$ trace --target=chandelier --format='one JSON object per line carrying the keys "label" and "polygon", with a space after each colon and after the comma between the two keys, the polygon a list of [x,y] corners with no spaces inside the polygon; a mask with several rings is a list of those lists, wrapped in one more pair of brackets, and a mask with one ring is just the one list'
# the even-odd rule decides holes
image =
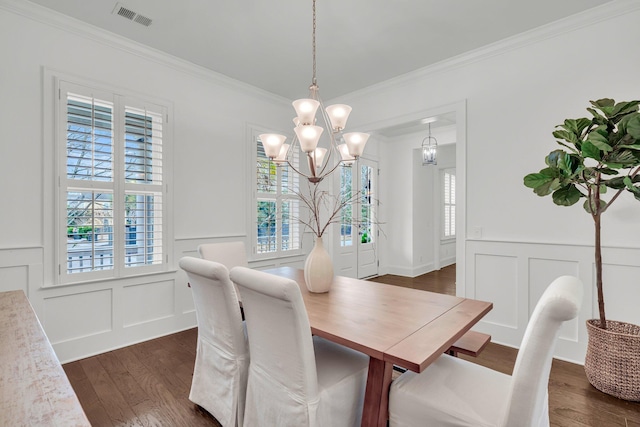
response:
{"label": "chandelier", "polygon": [[428,125],[428,136],[423,139],[421,149],[422,147],[422,165],[437,165],[437,142],[436,138],[431,136],[431,122]]}
{"label": "chandelier", "polygon": [[[287,165],[300,175],[305,177],[312,183],[317,183],[337,169],[341,165],[351,166],[362,154],[370,134],[358,132],[343,133],[347,120],[352,109],[349,105],[339,104],[331,105],[325,108],[319,94],[316,76],[316,0],[313,0],[312,52],[313,64],[312,82],[309,88],[309,97],[293,101],[292,104],[296,112],[296,116],[293,120],[295,136],[290,144],[285,144],[286,136],[272,133],[259,135],[266,156],[277,165]],[[294,160],[296,151],[299,147],[307,156],[308,172],[302,171]],[[317,125],[315,116],[318,109],[320,109],[325,128]],[[323,133],[328,134],[329,143],[324,143],[325,147],[320,146],[320,138]]]}

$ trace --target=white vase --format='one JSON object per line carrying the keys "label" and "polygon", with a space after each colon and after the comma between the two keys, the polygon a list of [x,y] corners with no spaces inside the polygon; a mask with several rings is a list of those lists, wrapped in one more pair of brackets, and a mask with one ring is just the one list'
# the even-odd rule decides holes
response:
{"label": "white vase", "polygon": [[322,237],[316,237],[315,245],[305,261],[304,270],[304,276],[307,288],[310,292],[319,293],[328,292],[332,284],[334,275],[332,261],[328,253],[323,245]]}

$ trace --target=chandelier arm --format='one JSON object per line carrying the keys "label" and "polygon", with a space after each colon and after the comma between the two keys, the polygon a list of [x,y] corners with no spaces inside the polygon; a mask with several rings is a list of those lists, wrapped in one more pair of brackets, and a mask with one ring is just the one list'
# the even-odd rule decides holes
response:
{"label": "chandelier arm", "polygon": [[303,176],[305,179],[310,179],[314,177],[303,172],[300,168],[295,165],[294,158],[295,153],[299,146],[299,142],[296,135],[294,136],[287,153],[285,157],[285,162],[293,171],[299,175]]}

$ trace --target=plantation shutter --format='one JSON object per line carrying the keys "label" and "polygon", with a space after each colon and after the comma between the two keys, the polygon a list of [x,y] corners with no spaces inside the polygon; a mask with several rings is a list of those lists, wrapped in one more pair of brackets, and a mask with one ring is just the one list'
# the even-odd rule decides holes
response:
{"label": "plantation shutter", "polygon": [[[263,146],[260,140],[256,138],[256,216],[257,220],[255,245],[257,254],[265,254],[270,253],[276,255],[283,252],[298,250],[301,248],[301,228],[298,220],[300,213],[300,203],[296,194],[299,190],[299,176],[288,166],[278,166],[269,160],[265,154]],[[294,157],[294,161],[298,163],[298,153]]]}
{"label": "plantation shutter", "polygon": [[125,268],[156,264],[161,264],[163,260],[163,170],[162,146],[163,116],[160,109],[153,110],[148,107],[137,108],[126,105],[124,121],[124,177],[126,189],[124,197],[125,215],[124,230],[125,252]]}
{"label": "plantation shutter", "polygon": [[167,187],[163,173],[163,130],[166,116],[165,107],[152,104],[142,104],[136,100],[63,81],[59,81],[59,178],[58,213],[61,227],[57,235],[60,249],[57,256],[61,283],[137,274],[143,271],[125,272],[135,267],[156,271],[167,262],[166,251],[167,240],[164,217]]}
{"label": "plantation shutter", "polygon": [[455,169],[451,168],[443,170],[442,180],[443,182],[443,238],[450,238],[455,237],[455,227],[456,209],[455,190],[456,186],[455,175]]}
{"label": "plantation shutter", "polygon": [[114,156],[114,100],[108,96],[97,96],[81,87],[69,87],[61,101],[65,107],[65,142],[66,190],[62,199],[66,201],[64,231],[62,235],[66,237],[64,248],[66,272],[70,274],[110,270],[114,270],[114,249],[113,232],[114,216],[113,203],[114,183],[113,178]]}

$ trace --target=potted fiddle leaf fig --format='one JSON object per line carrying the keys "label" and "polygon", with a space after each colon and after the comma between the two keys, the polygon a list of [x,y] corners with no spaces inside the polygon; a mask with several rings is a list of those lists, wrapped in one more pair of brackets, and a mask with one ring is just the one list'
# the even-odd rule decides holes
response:
{"label": "potted fiddle leaf fig", "polygon": [[626,194],[640,201],[640,116],[638,100],[617,103],[612,99],[601,99],[591,102],[591,107],[587,108],[592,118],[566,119],[552,134],[562,148],[552,151],[545,160],[548,167],[524,177],[524,185],[532,189],[539,196],[551,195],[554,203],[561,206],[571,206],[584,199],[583,208],[593,219],[595,231],[595,257],[596,279],[599,318],[586,321],[589,339],[585,364],[585,371],[591,384],[601,391],[626,400],[640,401],[640,326],[606,319],[602,276],[601,217],[621,195]]}

